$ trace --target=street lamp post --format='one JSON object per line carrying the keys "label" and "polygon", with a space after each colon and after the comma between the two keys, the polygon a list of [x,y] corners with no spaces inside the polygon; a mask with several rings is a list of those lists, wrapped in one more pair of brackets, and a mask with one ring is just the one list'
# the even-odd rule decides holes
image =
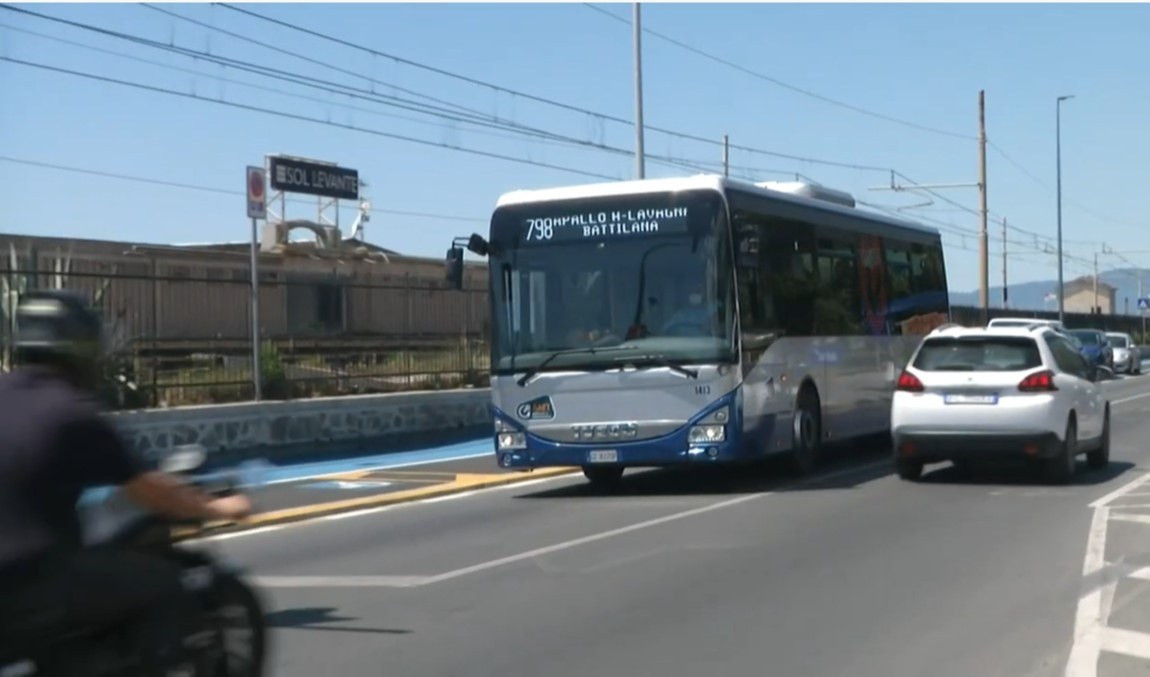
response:
{"label": "street lamp post", "polygon": [[1061,135],[1060,114],[1062,102],[1074,98],[1074,95],[1065,95],[1057,98],[1056,103],[1056,160],[1057,186],[1056,190],[1057,196],[1057,245],[1058,267],[1058,317],[1060,322],[1064,322],[1064,281],[1063,258],[1062,212],[1061,150]]}

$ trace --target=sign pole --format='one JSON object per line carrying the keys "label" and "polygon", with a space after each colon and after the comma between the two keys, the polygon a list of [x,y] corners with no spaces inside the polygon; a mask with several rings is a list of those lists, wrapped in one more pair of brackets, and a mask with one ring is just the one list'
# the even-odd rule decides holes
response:
{"label": "sign pole", "polygon": [[251,221],[250,270],[250,306],[251,328],[252,376],[254,398],[257,402],[262,399],[262,373],[260,361],[260,323],[259,300],[259,242],[258,221],[266,218],[266,197],[267,171],[262,167],[247,166],[247,214]]}
{"label": "sign pole", "polygon": [[251,325],[252,345],[252,376],[254,391],[254,398],[257,402],[262,399],[262,371],[260,361],[260,327],[259,296],[258,257],[259,247],[257,219],[251,218],[251,236],[250,269],[251,273],[250,290]]}

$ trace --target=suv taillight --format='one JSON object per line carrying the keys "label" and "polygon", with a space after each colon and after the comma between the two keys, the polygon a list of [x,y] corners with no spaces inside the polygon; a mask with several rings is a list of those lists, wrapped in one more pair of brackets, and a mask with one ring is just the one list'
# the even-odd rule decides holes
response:
{"label": "suv taillight", "polygon": [[1047,370],[1029,375],[1018,384],[1018,389],[1023,392],[1031,392],[1054,391],[1058,390],[1054,382],[1054,372]]}
{"label": "suv taillight", "polygon": [[920,379],[907,371],[903,371],[899,377],[897,383],[896,390],[912,392],[924,392],[924,386]]}

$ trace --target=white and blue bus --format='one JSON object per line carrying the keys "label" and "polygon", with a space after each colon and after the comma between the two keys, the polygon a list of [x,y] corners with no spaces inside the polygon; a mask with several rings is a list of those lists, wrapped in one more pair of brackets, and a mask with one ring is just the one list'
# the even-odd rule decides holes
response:
{"label": "white and blue bus", "polygon": [[[500,197],[487,238],[472,234],[466,248],[488,257],[491,319],[491,385],[496,459],[506,469],[579,466],[593,483],[617,480],[626,468],[734,462],[787,452],[800,472],[811,470],[824,444],[888,431],[890,402],[897,375],[922,336],[949,319],[943,250],[937,230],[857,209],[850,194],[804,183],[754,184],[708,175],[513,192]],[[463,238],[448,251],[448,280],[461,284]]]}

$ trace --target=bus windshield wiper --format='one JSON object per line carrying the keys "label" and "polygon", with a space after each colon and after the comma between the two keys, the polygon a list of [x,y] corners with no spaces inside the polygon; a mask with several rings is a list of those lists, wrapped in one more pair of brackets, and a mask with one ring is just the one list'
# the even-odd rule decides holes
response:
{"label": "bus windshield wiper", "polygon": [[599,348],[593,347],[560,350],[551,353],[536,366],[528,368],[523,375],[517,380],[517,384],[524,388],[528,382],[556,358],[564,355],[581,354],[594,354],[637,349],[637,346],[630,346],[620,345]]}
{"label": "bus windshield wiper", "polygon": [[668,368],[677,373],[694,379],[698,379],[698,371],[684,367],[660,355],[648,354],[637,356],[623,356],[615,359],[616,362],[638,363],[643,362],[649,363]]}

